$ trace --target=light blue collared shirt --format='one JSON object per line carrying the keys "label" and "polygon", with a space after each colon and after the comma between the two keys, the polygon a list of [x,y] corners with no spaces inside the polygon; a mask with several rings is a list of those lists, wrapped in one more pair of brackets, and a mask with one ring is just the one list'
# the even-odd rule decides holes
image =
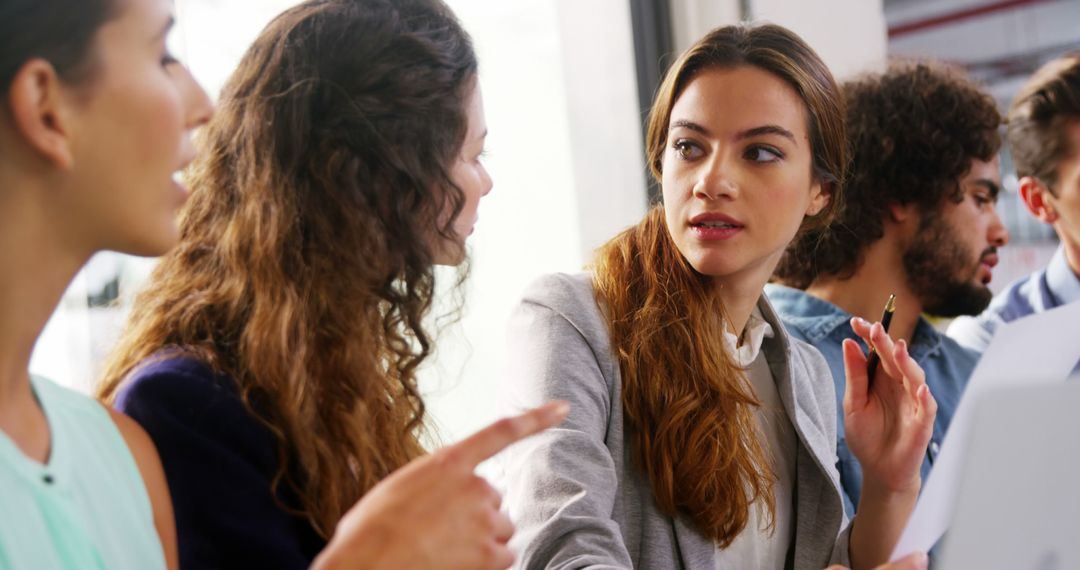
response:
{"label": "light blue collared shirt", "polygon": [[[976,317],[961,317],[953,321],[946,333],[960,344],[982,354],[988,346],[997,328],[1001,325],[1032,314],[1046,311],[1073,302],[1080,301],[1080,279],[1070,267],[1063,247],[1059,247],[1047,267],[1013,283],[995,297],[984,312]],[[1079,362],[1073,374],[1080,372]]]}
{"label": "light blue collared shirt", "polygon": [[[823,353],[832,373],[836,390],[838,424],[837,464],[845,497],[845,508],[849,516],[853,516],[860,497],[863,479],[861,466],[846,444],[844,428],[843,399],[845,384],[842,344],[844,339],[851,338],[863,344],[848,324],[852,315],[830,303],[799,290],[770,283],[764,289],[790,335],[807,342]],[[963,391],[978,359],[978,354],[961,346],[935,329],[930,323],[919,317],[908,352],[924,370],[927,384],[938,405],[938,410],[929,449],[929,455],[923,462],[920,473],[925,481],[959,403]]]}

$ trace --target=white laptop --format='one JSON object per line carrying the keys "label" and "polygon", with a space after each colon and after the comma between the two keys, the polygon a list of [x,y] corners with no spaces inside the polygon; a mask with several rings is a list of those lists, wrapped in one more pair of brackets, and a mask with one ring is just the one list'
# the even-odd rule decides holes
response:
{"label": "white laptop", "polygon": [[984,394],[975,403],[974,416],[951,525],[943,540],[940,564],[935,570],[1003,569],[1016,570],[1080,570],[1080,377],[1066,383],[994,390]]}

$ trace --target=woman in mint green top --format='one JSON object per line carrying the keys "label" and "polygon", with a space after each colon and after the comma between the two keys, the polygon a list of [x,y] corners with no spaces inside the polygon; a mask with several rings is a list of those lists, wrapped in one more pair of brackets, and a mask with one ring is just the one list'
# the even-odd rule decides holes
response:
{"label": "woman in mint green top", "polygon": [[173,174],[195,156],[188,132],[208,119],[212,108],[205,94],[165,50],[165,36],[171,24],[172,0],[3,0],[0,9],[0,205],[0,569],[155,569],[176,567],[175,524],[162,468],[152,442],[135,422],[87,398],[42,379],[31,380],[28,370],[32,347],[71,279],[94,252],[105,249],[140,255],[160,255],[177,240],[175,216],[187,192],[173,181]]}
{"label": "woman in mint green top", "polygon": [[51,448],[47,462],[42,463],[29,458],[5,435],[0,435],[0,559],[0,568],[77,568],[81,569],[130,568],[165,568],[165,559],[161,544],[154,530],[151,503],[134,459],[116,425],[102,405],[42,378],[33,378],[33,392],[43,408],[51,437]]}

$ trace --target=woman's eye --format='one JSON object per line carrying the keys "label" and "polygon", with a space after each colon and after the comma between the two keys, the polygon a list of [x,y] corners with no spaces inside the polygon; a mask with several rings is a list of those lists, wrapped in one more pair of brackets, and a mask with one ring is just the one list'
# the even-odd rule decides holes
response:
{"label": "woman's eye", "polygon": [[161,65],[164,67],[175,64],[180,62],[169,52],[165,52],[161,58]]}
{"label": "woman's eye", "polygon": [[673,143],[673,148],[680,158],[687,160],[691,160],[698,157],[702,154],[699,148],[691,142],[683,140]]}
{"label": "woman's eye", "polygon": [[992,203],[991,199],[988,195],[981,193],[977,193],[972,195],[976,204],[981,207]]}
{"label": "woman's eye", "polygon": [[753,146],[748,149],[745,154],[746,158],[755,162],[763,162],[767,163],[771,162],[775,162],[781,159],[782,155],[778,150],[767,147],[759,146]]}

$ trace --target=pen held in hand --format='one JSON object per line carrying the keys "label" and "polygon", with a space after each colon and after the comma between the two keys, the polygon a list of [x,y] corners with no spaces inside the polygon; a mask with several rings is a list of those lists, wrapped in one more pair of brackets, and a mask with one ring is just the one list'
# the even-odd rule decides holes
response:
{"label": "pen held in hand", "polygon": [[[881,318],[881,322],[885,333],[888,334],[892,318],[895,311],[895,294],[890,294]],[[867,378],[868,386],[872,386],[874,376],[877,368],[880,362],[880,358],[876,351],[871,347],[867,365]]]}

